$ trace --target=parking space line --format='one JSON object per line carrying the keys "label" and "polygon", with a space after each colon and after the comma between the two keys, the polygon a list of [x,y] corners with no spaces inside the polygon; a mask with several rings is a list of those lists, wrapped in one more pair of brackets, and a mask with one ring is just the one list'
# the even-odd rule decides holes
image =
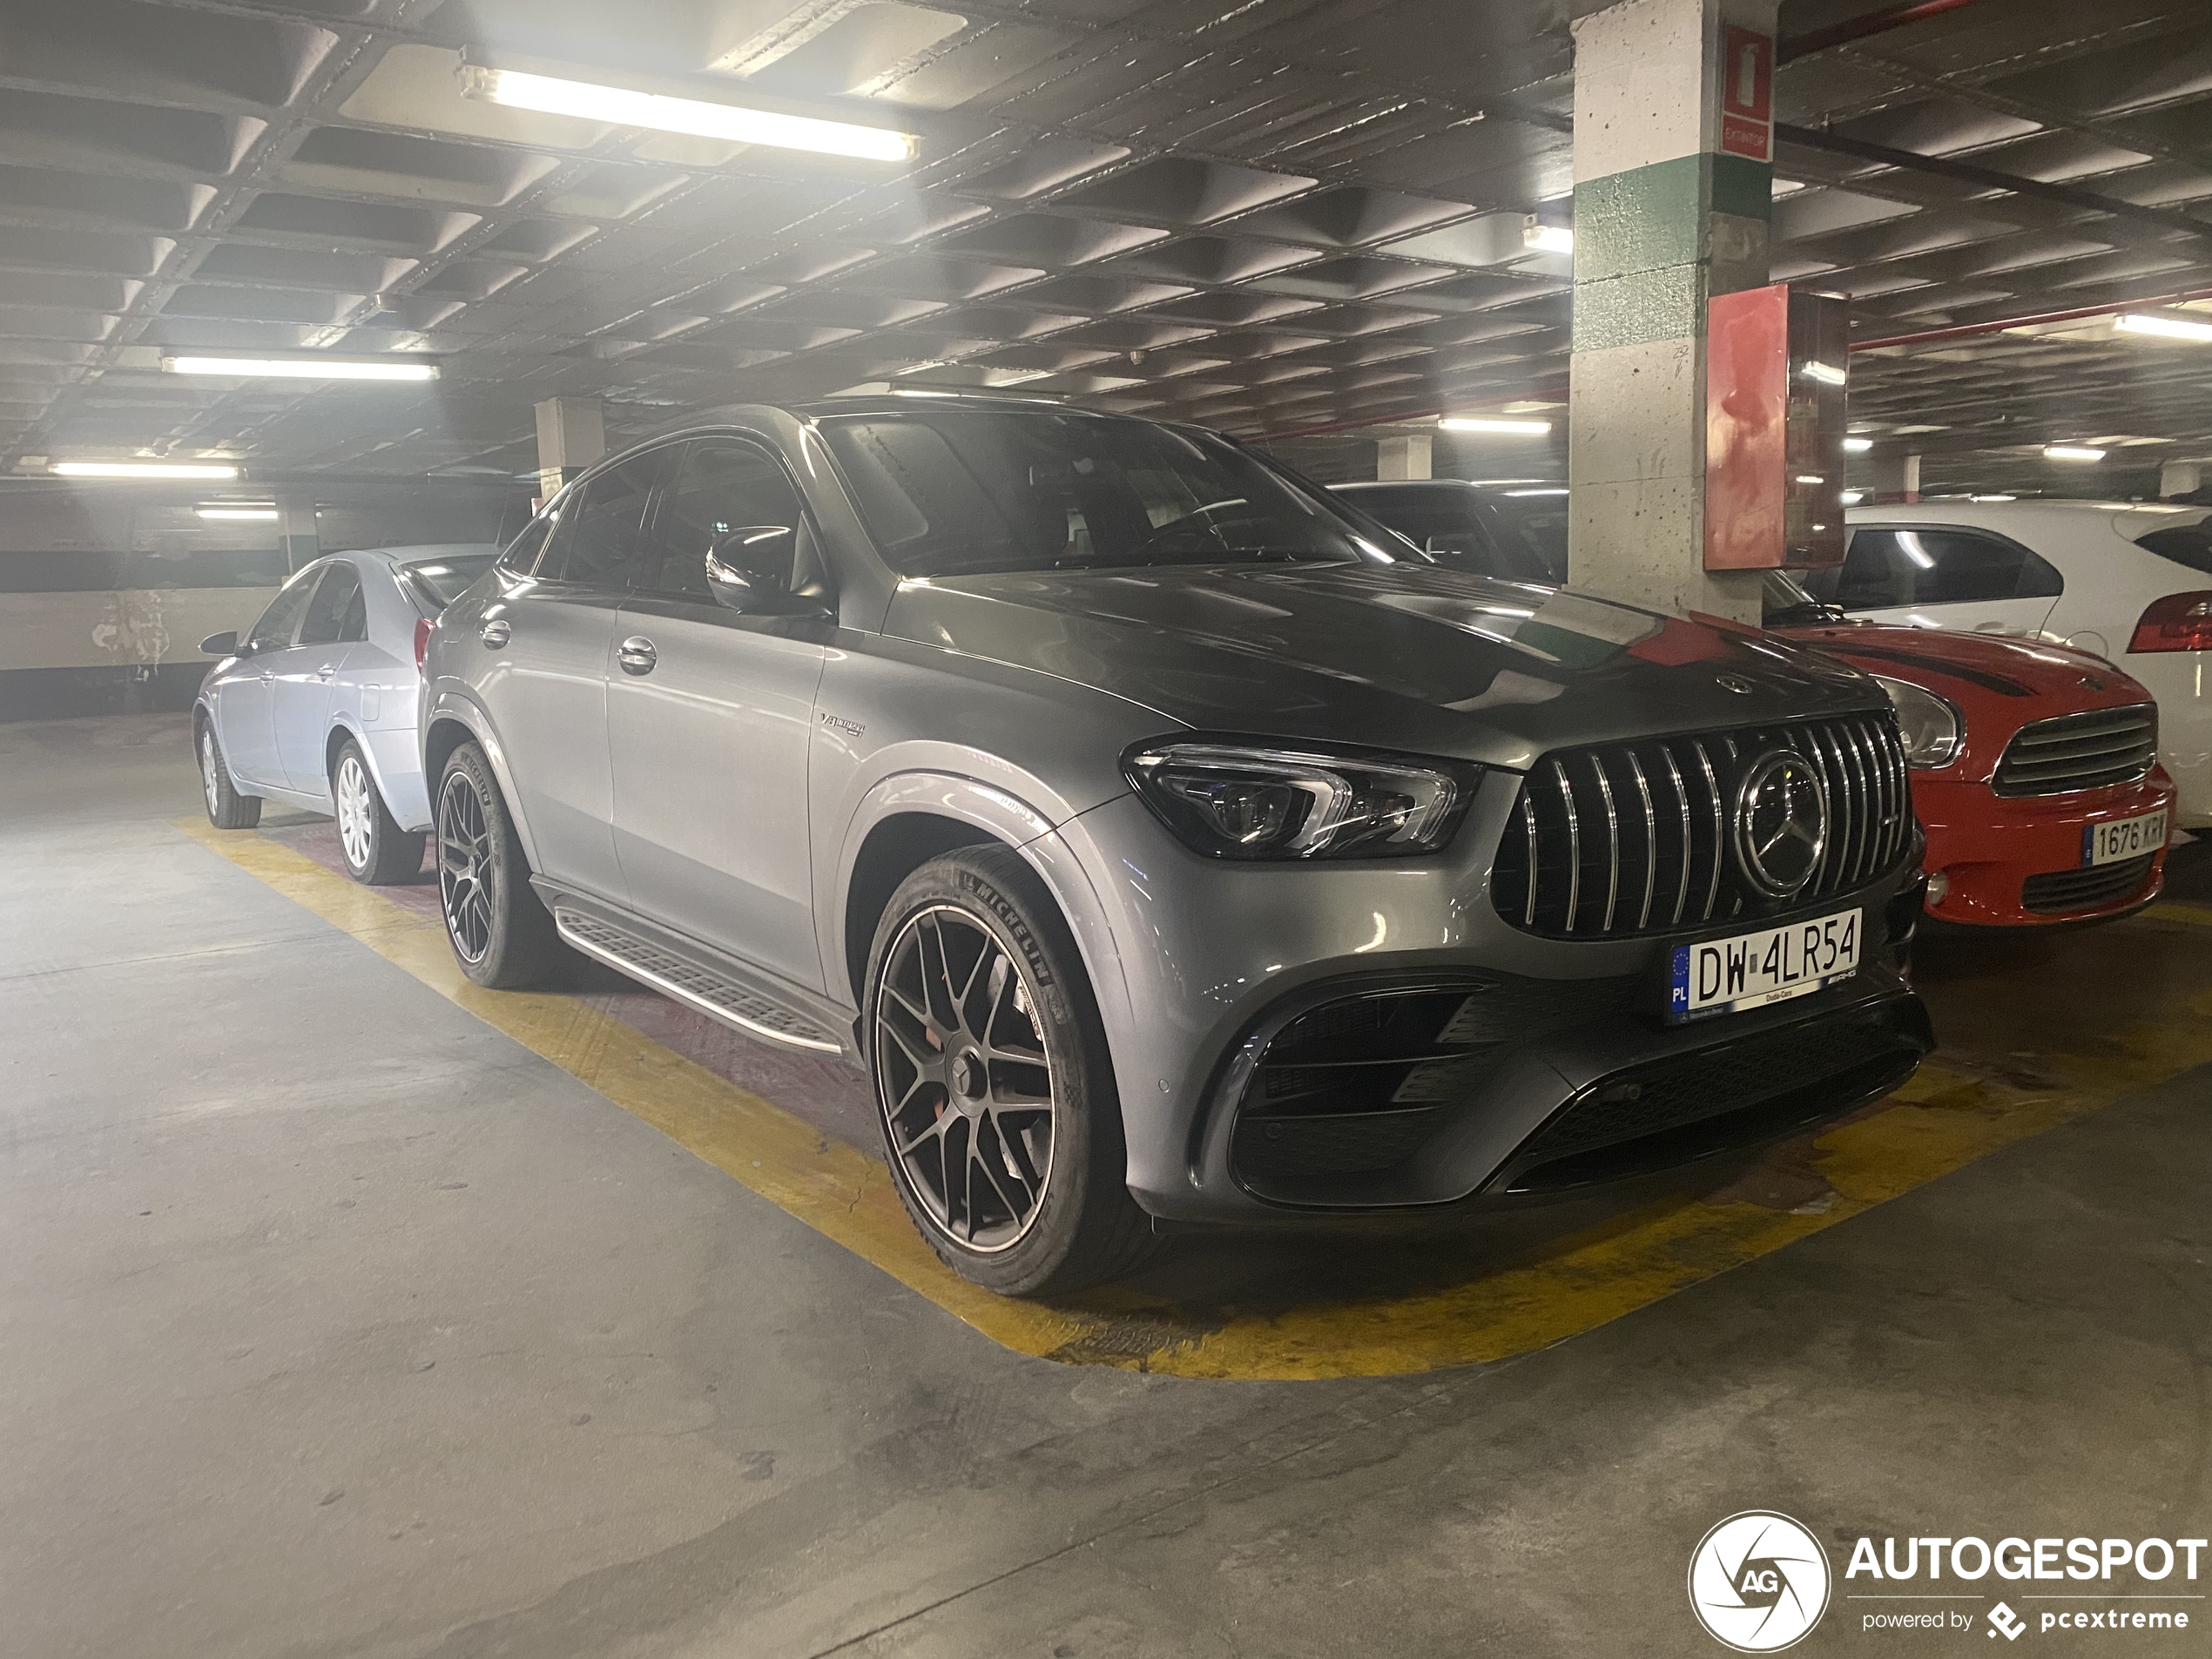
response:
{"label": "parking space line", "polygon": [[2148,907],[2140,914],[2148,920],[2175,921],[2201,926],[2212,926],[2212,907],[2175,900],[2161,900]]}
{"label": "parking space line", "polygon": [[[884,1164],[565,994],[483,991],[459,973],[439,925],[257,833],[216,831],[194,817],[176,826],[792,1215],[1005,1347],[1038,1358],[1228,1380],[1388,1376],[1503,1359],[1568,1339],[1848,1219],[1986,1155],[2110,1104],[2117,1096],[2212,1061],[2212,1019],[2136,1028],[2114,1059],[2058,1062],[2056,1086],[2029,1088],[1931,1063],[1884,1106],[1817,1136],[1811,1163],[1833,1196],[1819,1211],[1711,1199],[1666,1201],[1605,1226],[1552,1242],[1540,1259],[1440,1289],[1259,1310],[1112,1289],[1058,1305],[1007,1300],[972,1287],[945,1267],[912,1229]],[[2208,995],[2191,1012],[2212,1013]]]}

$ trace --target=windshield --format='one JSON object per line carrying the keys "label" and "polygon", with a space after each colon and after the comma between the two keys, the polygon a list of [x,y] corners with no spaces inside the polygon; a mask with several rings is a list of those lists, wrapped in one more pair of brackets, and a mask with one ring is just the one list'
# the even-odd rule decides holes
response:
{"label": "windshield", "polygon": [[428,609],[433,618],[476,581],[491,565],[496,555],[489,551],[480,554],[455,555],[401,566],[408,585]]}
{"label": "windshield", "polygon": [[1244,451],[1217,439],[1141,421],[1051,410],[922,409],[824,418],[820,428],[851,488],[867,529],[887,559],[902,576],[926,577],[1058,568],[1387,559],[1345,518]]}
{"label": "windshield", "polygon": [[1568,496],[1563,489],[1545,488],[1517,490],[1508,489],[1494,492],[1488,496],[1496,509],[1505,539],[1518,543],[1516,557],[1543,568],[1548,575],[1534,579],[1564,582],[1568,566]]}
{"label": "windshield", "polygon": [[1778,570],[1762,573],[1763,625],[1769,628],[1813,625],[1845,620],[1844,613],[1815,597],[1792,574]]}

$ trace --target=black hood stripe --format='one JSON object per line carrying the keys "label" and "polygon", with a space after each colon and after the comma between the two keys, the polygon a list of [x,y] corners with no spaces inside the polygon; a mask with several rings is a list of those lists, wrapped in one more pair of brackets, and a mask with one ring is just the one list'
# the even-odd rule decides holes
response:
{"label": "black hood stripe", "polygon": [[1868,658],[1919,669],[1957,679],[1999,694],[2012,697],[2031,697],[2036,694],[2033,689],[2010,679],[1964,666],[1938,658],[1887,648],[1824,643],[1814,648],[1826,650],[1844,657]]}

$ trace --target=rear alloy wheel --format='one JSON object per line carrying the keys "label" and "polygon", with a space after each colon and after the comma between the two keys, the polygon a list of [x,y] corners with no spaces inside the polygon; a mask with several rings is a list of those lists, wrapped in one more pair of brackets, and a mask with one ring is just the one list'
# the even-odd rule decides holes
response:
{"label": "rear alloy wheel", "polygon": [[436,806],[435,826],[441,907],[448,938],[464,973],[475,983],[493,988],[516,988],[538,983],[566,961],[570,954],[559,939],[550,912],[529,885],[527,861],[489,764],[476,744],[466,742],[450,756],[441,781]]}
{"label": "rear alloy wheel", "polygon": [[233,783],[211,719],[201,724],[197,741],[206,807],[212,825],[224,830],[253,828],[258,825],[262,806],[261,798],[239,794]]}
{"label": "rear alloy wheel", "polygon": [[421,873],[426,833],[402,830],[384,804],[357,742],[350,738],[342,745],[332,776],[334,806],[342,854],[350,876],[366,885],[385,885],[408,880]]}
{"label": "rear alloy wheel", "polygon": [[1120,1107],[1103,1035],[1074,941],[1043,884],[1011,848],[966,847],[926,864],[901,886],[880,922],[867,981],[864,1033],[887,1153],[901,1197],[916,1225],[941,1258],[966,1278],[1002,1294],[1060,1293],[1130,1271],[1150,1250],[1150,1221],[1128,1194]]}

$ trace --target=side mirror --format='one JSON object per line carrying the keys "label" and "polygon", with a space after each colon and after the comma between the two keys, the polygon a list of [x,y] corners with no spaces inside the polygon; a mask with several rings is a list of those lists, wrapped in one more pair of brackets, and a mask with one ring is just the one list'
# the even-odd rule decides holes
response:
{"label": "side mirror", "polygon": [[200,642],[199,650],[205,656],[222,658],[241,654],[239,634],[235,630],[210,635]]}
{"label": "side mirror", "polygon": [[705,566],[709,590],[719,604],[742,614],[778,614],[788,609],[799,537],[795,528],[787,526],[748,526],[717,534],[706,556]]}

